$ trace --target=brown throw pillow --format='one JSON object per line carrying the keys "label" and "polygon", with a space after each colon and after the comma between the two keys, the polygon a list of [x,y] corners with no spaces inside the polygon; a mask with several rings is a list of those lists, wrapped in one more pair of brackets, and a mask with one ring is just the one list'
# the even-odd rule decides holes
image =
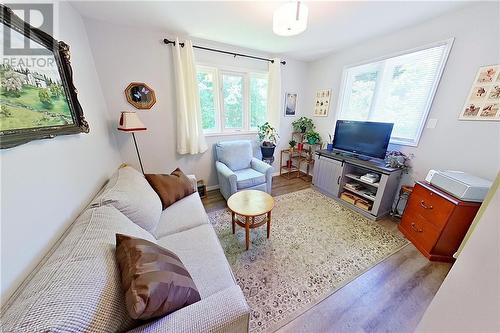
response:
{"label": "brown throw pillow", "polygon": [[172,252],[149,241],[120,234],[116,234],[116,257],[120,268],[122,288],[125,292],[126,307],[129,314],[133,319],[149,319],[166,315],[200,300],[200,295],[189,273],[179,258]]}
{"label": "brown throw pillow", "polygon": [[157,193],[161,200],[164,210],[177,201],[195,192],[191,182],[187,176],[178,168],[169,175],[161,174],[146,174],[145,176],[148,182]]}

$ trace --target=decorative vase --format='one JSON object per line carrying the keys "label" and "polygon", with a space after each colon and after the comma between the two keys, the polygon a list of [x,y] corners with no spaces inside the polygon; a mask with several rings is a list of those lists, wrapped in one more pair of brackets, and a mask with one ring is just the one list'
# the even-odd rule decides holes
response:
{"label": "decorative vase", "polygon": [[271,146],[265,146],[261,145],[261,147],[262,157],[265,158],[269,159],[273,157],[275,149],[275,145]]}
{"label": "decorative vase", "polygon": [[297,148],[299,152],[302,151],[303,147],[303,143],[298,143],[297,146]]}
{"label": "decorative vase", "polygon": [[329,151],[333,151],[333,144],[327,144],[327,150]]}

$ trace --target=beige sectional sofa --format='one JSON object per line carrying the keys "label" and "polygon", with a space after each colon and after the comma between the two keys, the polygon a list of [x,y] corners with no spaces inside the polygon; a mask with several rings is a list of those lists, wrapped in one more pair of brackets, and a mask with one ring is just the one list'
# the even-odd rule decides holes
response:
{"label": "beige sectional sofa", "polygon": [[[58,242],[3,307],[0,319],[2,332],[234,332],[247,332],[250,311],[243,295],[235,280],[217,237],[209,221],[197,192],[161,211],[161,201],[141,174],[128,166],[118,170],[103,189],[77,219]],[[115,259],[115,233],[120,233],[142,238],[158,244],[176,253],[189,271],[201,295],[200,301],[159,319],[145,322],[130,319],[127,313],[121,288],[118,266]],[[196,180],[192,177],[193,185],[196,189]]]}

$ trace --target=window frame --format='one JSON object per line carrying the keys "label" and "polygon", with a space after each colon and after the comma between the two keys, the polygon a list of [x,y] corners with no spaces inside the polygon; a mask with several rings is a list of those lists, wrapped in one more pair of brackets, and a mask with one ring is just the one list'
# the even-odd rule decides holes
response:
{"label": "window frame", "polygon": [[[440,46],[446,46],[444,52],[441,62],[439,64],[437,72],[437,79],[434,81],[425,105],[424,113],[418,126],[416,135],[413,141],[402,140],[402,138],[391,138],[390,144],[410,146],[417,147],[419,142],[434,100],[436,92],[440,82],[450,54],[455,38],[451,38],[431,43],[414,48],[397,52],[373,59],[360,62],[344,66],[339,92],[339,96],[337,104],[337,111],[335,117],[335,122],[340,119],[344,104],[347,102],[346,96],[350,96],[350,92],[346,93],[349,77],[348,73],[350,69],[365,65],[371,65],[374,67],[379,67],[382,74],[384,72],[385,64],[384,62],[388,59],[397,57],[413,53]],[[380,82],[378,78],[374,90],[374,96],[375,100],[370,105],[369,115],[372,114],[377,103],[377,94],[380,90]]]}
{"label": "window frame", "polygon": [[[204,63],[196,63],[197,74],[199,69],[202,71],[209,71],[214,73],[214,100],[216,124],[216,128],[213,130],[203,130],[204,136],[225,136],[251,134],[257,134],[258,130],[255,128],[251,128],[250,119],[251,106],[250,105],[250,78],[253,76],[265,78],[269,77],[267,71],[236,67],[232,67],[216,65]],[[225,114],[223,98],[223,75],[225,74],[239,76],[243,76],[243,128],[237,129],[225,128]]]}

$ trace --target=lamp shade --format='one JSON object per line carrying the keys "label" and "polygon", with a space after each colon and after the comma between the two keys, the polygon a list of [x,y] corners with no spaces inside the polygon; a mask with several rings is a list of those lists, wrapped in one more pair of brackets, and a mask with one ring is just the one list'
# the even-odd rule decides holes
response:
{"label": "lamp shade", "polygon": [[148,129],[145,126],[141,121],[138,116],[135,112],[122,112],[120,117],[119,124],[118,128],[117,129],[122,131],[131,132],[144,131]]}
{"label": "lamp shade", "polygon": [[283,36],[291,36],[299,34],[306,30],[307,26],[308,14],[308,7],[304,4],[299,1],[294,1],[283,5],[276,9],[273,16],[273,32],[278,35]]}

